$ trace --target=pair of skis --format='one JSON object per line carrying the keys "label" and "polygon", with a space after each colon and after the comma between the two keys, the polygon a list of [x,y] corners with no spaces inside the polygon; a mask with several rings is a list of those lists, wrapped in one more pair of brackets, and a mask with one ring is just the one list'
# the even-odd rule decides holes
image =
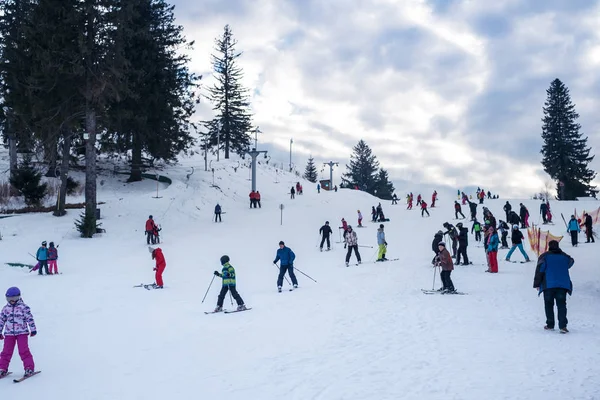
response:
{"label": "pair of skis", "polygon": [[142,288],[142,287],[148,290],[156,289],[157,287],[158,286],[154,283],[150,284],[142,284],[144,283],[137,285],[132,286],[135,288],[139,287]]}
{"label": "pair of skis", "polygon": [[[15,383],[19,383],[40,373],[42,372],[40,371],[36,371],[32,374],[27,376],[24,375],[23,377],[17,379],[13,379],[14,384]],[[1,377],[0,378],[1,379],[5,378],[13,373],[11,372],[7,372],[7,374]]]}
{"label": "pair of skis", "polygon": [[425,294],[432,295],[432,294],[451,295],[466,295],[469,293],[459,292],[460,291],[447,292],[435,290],[431,290],[421,289],[421,291]]}
{"label": "pair of skis", "polygon": [[251,307],[240,310],[224,310],[220,311],[204,312],[206,314],[210,314],[221,313],[221,312],[226,314],[247,311],[252,309],[252,307]]}
{"label": "pair of skis", "polygon": [[352,266],[356,266],[366,264],[379,263],[383,263],[388,262],[401,260],[399,258],[395,258],[393,259],[388,259],[384,261],[372,261],[357,263],[350,263],[347,265],[345,266],[349,267]]}

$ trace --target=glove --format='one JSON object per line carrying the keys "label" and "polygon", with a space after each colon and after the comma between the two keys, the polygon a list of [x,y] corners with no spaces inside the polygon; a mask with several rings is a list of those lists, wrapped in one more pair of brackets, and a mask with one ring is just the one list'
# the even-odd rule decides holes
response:
{"label": "glove", "polygon": [[220,277],[221,275],[218,271],[214,271],[214,275]]}
{"label": "glove", "polygon": [[37,331],[32,331],[30,334],[31,337],[33,337],[37,335]]}
{"label": "glove", "polygon": [[153,268],[153,271],[157,271],[157,268]]}
{"label": "glove", "polygon": [[384,245],[387,246],[388,245],[387,242],[384,242]]}

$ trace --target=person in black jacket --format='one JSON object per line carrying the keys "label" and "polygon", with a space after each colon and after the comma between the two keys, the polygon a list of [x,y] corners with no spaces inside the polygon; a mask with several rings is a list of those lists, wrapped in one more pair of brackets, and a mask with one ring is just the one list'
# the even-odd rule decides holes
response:
{"label": "person in black jacket", "polygon": [[542,201],[541,205],[540,206],[540,212],[543,220],[543,224],[546,224],[547,222],[547,213],[548,207],[545,201]]}
{"label": "person in black jacket", "polygon": [[467,202],[468,200],[471,216],[471,221],[472,221],[476,220],[477,210],[477,203],[471,201],[467,199]]}
{"label": "person in black jacket", "polygon": [[319,232],[322,236],[322,239],[320,243],[320,251],[324,250],[323,249],[324,242],[327,241],[327,248],[328,252],[331,248],[330,241],[330,236],[332,233],[331,227],[329,225],[329,221],[326,221],[324,225],[320,228]]}
{"label": "person in black jacket", "polygon": [[503,208],[504,212],[505,210],[506,216],[506,220],[512,224],[513,222],[510,220],[509,215],[511,214],[512,208],[511,204],[507,201],[506,202]]}
{"label": "person in black jacket", "polygon": [[507,222],[511,225],[519,225],[521,221],[519,215],[514,211],[510,211],[509,213],[508,220]]}
{"label": "person in black jacket", "polygon": [[432,242],[432,250],[434,251],[435,255],[432,261],[432,264],[435,265],[435,261],[440,251],[438,245],[439,243],[443,241],[443,238],[444,234],[440,229],[434,236],[434,238]]}
{"label": "person in black jacket", "polygon": [[467,254],[468,238],[469,229],[465,227],[464,228],[462,223],[459,223],[455,226],[459,229],[458,238],[458,250],[456,258],[456,265],[459,265],[461,260],[461,254],[463,259],[463,265],[467,265],[470,264]]}
{"label": "person in black jacket", "polygon": [[447,222],[446,222],[442,225],[448,230],[443,234],[445,235],[449,235],[452,242],[452,258],[456,258],[457,249],[458,245],[458,232],[455,227]]}
{"label": "person in black jacket", "polygon": [[[221,220],[221,216],[222,210],[220,204],[217,204],[215,207],[214,213],[215,215],[215,222],[219,222],[223,221]],[[217,220],[218,218],[218,221]]]}
{"label": "person in black jacket", "polygon": [[524,238],[523,234],[520,231],[518,225],[513,225],[511,234],[511,238],[512,246],[506,256],[505,261],[510,261],[510,258],[514,251],[518,248],[524,257],[526,262],[529,262],[530,260],[527,254],[524,250],[522,242]]}
{"label": "person in black jacket", "polygon": [[590,243],[590,240],[593,244],[595,241],[593,234],[593,221],[591,216],[587,213],[584,214],[585,219],[584,222],[586,230],[586,243]]}

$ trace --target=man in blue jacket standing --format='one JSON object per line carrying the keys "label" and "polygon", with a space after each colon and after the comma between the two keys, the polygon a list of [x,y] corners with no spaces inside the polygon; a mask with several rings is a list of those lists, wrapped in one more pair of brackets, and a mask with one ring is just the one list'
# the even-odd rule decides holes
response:
{"label": "man in blue jacket standing", "polygon": [[574,259],[560,249],[557,241],[553,240],[549,242],[548,251],[542,254],[538,259],[533,285],[535,289],[544,294],[546,321],[545,330],[553,330],[555,325],[554,308],[554,302],[556,302],[559,328],[561,333],[568,333],[567,326],[568,321],[567,317],[566,298],[567,292],[570,296],[572,292],[572,283],[570,279],[569,270],[574,263]]}
{"label": "man in blue jacket standing", "polygon": [[581,230],[579,226],[579,224],[574,215],[571,215],[571,218],[568,224],[567,231],[570,233],[571,237],[572,246],[577,248],[578,240],[578,235]]}
{"label": "man in blue jacket standing", "polygon": [[286,247],[284,242],[280,241],[275,260],[272,262],[276,265],[277,262],[280,261],[280,270],[277,282],[278,290],[280,293],[282,290],[282,286],[284,277],[286,272],[288,272],[292,282],[294,288],[298,287],[297,279],[294,273],[293,267],[293,263],[295,259],[295,254],[290,248]]}

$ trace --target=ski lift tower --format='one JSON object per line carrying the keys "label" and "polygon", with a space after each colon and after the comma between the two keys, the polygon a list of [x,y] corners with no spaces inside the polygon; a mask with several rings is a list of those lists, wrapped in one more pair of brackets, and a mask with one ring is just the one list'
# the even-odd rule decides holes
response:
{"label": "ski lift tower", "polygon": [[330,170],[330,181],[329,185],[330,187],[330,191],[333,187],[333,167],[336,166],[336,167],[339,166],[339,162],[335,162],[331,161],[329,163],[325,163],[323,164],[329,166]]}
{"label": "ski lift tower", "polygon": [[251,156],[252,160],[251,166],[252,178],[252,190],[256,192],[256,160],[258,156],[262,153],[264,153],[264,157],[266,160],[267,156],[267,151],[259,151],[255,149],[257,148],[253,148],[253,149],[246,152],[247,154]]}

